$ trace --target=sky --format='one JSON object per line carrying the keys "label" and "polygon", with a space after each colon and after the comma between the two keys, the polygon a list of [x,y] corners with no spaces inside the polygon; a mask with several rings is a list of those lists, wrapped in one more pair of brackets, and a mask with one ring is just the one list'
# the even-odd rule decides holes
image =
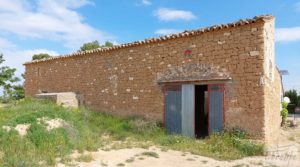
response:
{"label": "sky", "polygon": [[300,92],[300,0],[251,0],[246,1],[236,0],[217,1],[207,0],[105,0],[0,0],[0,51],[6,60],[5,64],[13,67],[17,69],[17,75],[20,76],[24,71],[23,63],[31,60],[32,55],[38,53],[47,53],[54,56],[70,53],[78,50],[83,43],[97,40],[101,43],[108,41],[118,44],[130,42],[191,29],[196,29],[223,23],[223,24],[247,18],[252,18],[257,15],[271,14],[276,17],[276,64],[280,70],[289,70],[289,75],[283,76],[285,90],[292,89],[296,89]]}

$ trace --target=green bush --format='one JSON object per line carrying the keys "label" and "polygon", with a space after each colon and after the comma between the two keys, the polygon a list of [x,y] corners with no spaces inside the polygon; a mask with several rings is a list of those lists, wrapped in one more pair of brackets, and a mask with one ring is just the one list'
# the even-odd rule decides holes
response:
{"label": "green bush", "polygon": [[227,133],[231,136],[236,138],[245,139],[246,137],[246,132],[242,129],[238,127],[232,127],[234,128],[225,129],[223,133]]}
{"label": "green bush", "polygon": [[1,96],[0,97],[0,102],[6,104],[15,102],[13,103],[15,103],[19,100],[23,99],[25,98],[24,89],[22,85],[14,85],[10,87],[5,90],[3,95]]}
{"label": "green bush", "polygon": [[[12,130],[9,133],[0,128],[0,150],[5,153],[1,161],[0,158],[0,165],[9,166],[42,166],[55,165],[56,161],[54,160],[58,157],[64,158],[74,150],[85,151],[83,150],[94,151],[101,146],[102,142],[100,135],[102,134],[97,133],[95,129],[95,125],[90,125],[88,120],[84,119],[83,113],[72,109],[69,109],[58,106],[50,102],[42,100],[36,100],[26,99],[20,102],[16,105],[12,105],[6,108],[0,108],[0,127],[4,126],[14,126],[25,123],[31,124],[26,136],[20,137],[16,131]],[[42,125],[37,123],[37,119],[42,117],[53,118],[60,118],[66,121],[68,125],[49,131]],[[38,165],[42,161],[47,163],[43,165]]]}
{"label": "green bush", "polygon": [[283,119],[286,119],[288,115],[288,110],[285,108],[284,107],[281,111],[281,115]]}
{"label": "green bush", "polygon": [[210,135],[206,141],[205,141],[204,150],[208,152],[209,153],[208,155],[213,153],[215,158],[222,159],[234,159],[233,157],[237,158],[241,158],[245,156],[263,155],[264,153],[264,145],[253,142],[242,136],[242,138],[236,137],[241,135],[236,135],[235,131],[234,133],[228,132],[223,132],[221,133],[217,133]]}
{"label": "green bush", "polygon": [[281,117],[282,117],[282,121],[281,125],[283,126],[285,123],[288,115],[288,111],[289,112],[287,108],[288,108],[288,103],[286,102],[282,102],[282,109],[280,113]]}
{"label": "green bush", "polygon": [[282,108],[287,109],[288,105],[288,103],[286,102],[282,102]]}
{"label": "green bush", "polygon": [[282,126],[285,125],[288,114],[288,110],[285,108],[284,107],[281,111],[282,123],[281,124]]}

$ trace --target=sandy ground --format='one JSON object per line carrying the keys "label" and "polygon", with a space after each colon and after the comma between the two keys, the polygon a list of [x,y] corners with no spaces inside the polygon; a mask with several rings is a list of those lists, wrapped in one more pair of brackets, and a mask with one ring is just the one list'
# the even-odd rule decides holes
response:
{"label": "sandy ground", "polygon": [[38,118],[37,120],[38,124],[44,124],[46,125],[46,129],[49,131],[51,131],[53,129],[59,128],[65,125],[67,125],[67,123],[63,120],[59,118],[52,119],[45,117],[41,117],[43,118]]}
{"label": "sandy ground", "polygon": [[[238,160],[230,161],[220,161],[205,157],[201,156],[194,155],[189,153],[185,153],[178,151],[169,150],[167,151],[163,151],[159,148],[154,146],[147,149],[137,148],[106,151],[100,150],[96,152],[85,152],[84,155],[89,155],[94,159],[89,162],[73,162],[74,166],[83,167],[116,166],[139,167],[151,167],[155,166],[168,167],[202,167],[220,167],[257,166],[270,166],[274,165],[279,166],[291,166],[296,167],[298,163],[292,162],[274,162],[274,159],[271,157],[251,157]],[[157,158],[143,155],[141,154],[145,152],[155,152],[160,156]],[[75,159],[83,154],[74,153],[72,156]],[[60,163],[57,167],[64,167],[65,165]]]}
{"label": "sandy ground", "polygon": [[[226,161],[217,161],[210,158],[193,155],[189,153],[182,153],[184,152],[170,150],[166,151],[161,151],[161,149],[157,147],[151,147],[148,149],[136,148],[128,149],[124,149],[108,151],[104,151],[100,150],[96,152],[86,152],[85,154],[91,155],[95,159],[90,162],[79,162],[76,166],[84,167],[89,166],[87,167],[106,166],[104,165],[111,166],[122,166],[119,164],[124,164],[124,166],[133,167],[138,167],[136,166],[145,167],[155,166],[174,167],[179,167],[186,166],[190,167],[209,166],[231,166],[239,164],[246,164],[245,160],[241,160],[232,162]],[[143,155],[141,154],[145,152],[155,152],[160,156],[157,158]],[[247,160],[253,164],[260,164],[262,163],[261,159],[253,158],[253,160]],[[72,156],[75,158],[81,155],[75,152]],[[133,158],[133,162],[129,162],[127,161]],[[59,164],[60,167],[64,166],[63,164]],[[250,166],[251,164],[246,163]]]}
{"label": "sandy ground", "polygon": [[7,131],[11,131],[9,130],[14,129],[19,133],[20,136],[24,136],[26,135],[29,128],[30,128],[31,124],[18,124],[17,126],[13,128],[14,127],[6,126],[2,126],[3,129]]}
{"label": "sandy ground", "polygon": [[[52,119],[45,117],[41,118],[38,118],[37,120],[38,124],[43,124],[45,125],[47,130],[50,131],[53,129],[59,128],[63,126],[68,125],[65,121],[59,118]],[[21,136],[25,136],[31,125],[32,124],[19,124],[15,126],[17,127],[6,126],[2,126],[3,129],[7,131],[10,131],[11,129],[15,129],[18,133]]]}
{"label": "sandy ground", "polygon": [[[275,166],[284,167],[300,167],[300,125],[300,116],[297,121],[298,123],[298,127],[292,128],[281,129],[281,133],[279,142],[268,146],[267,156],[248,157],[243,159],[230,161],[221,161],[206,157],[191,154],[191,153],[169,150],[164,150],[156,146],[153,146],[148,149],[138,148],[111,150],[107,151],[99,150],[95,152],[87,152],[80,154],[78,152],[74,152],[71,156],[74,161],[71,162],[72,166],[83,167],[117,166],[136,167],[151,167],[155,166],[170,167],[218,167],[237,167],[258,166],[271,167]],[[79,162],[75,160],[82,155],[87,155],[93,159],[88,162]],[[158,158],[142,155],[145,152],[154,152],[158,154]],[[67,165],[60,163],[56,166],[63,167]]]}

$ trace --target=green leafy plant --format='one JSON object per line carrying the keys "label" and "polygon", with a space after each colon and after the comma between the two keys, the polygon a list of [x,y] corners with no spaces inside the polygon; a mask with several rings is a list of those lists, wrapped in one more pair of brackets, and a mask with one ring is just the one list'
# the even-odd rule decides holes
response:
{"label": "green leafy plant", "polygon": [[104,45],[100,45],[98,41],[96,40],[91,42],[85,43],[81,46],[79,51],[83,51],[95,49],[99,48],[108,47],[112,47],[113,45],[114,44],[108,41],[106,41]]}
{"label": "green leafy plant", "polygon": [[24,88],[22,85],[14,85],[13,87],[12,85],[11,91],[9,93],[10,99],[13,100],[19,100],[24,98],[25,97]]}
{"label": "green leafy plant", "polygon": [[32,56],[32,60],[37,60],[50,58],[53,57],[46,53],[41,53],[39,54],[35,54]]}
{"label": "green leafy plant", "polygon": [[245,139],[247,136],[245,135],[247,135],[245,131],[239,127],[235,127],[231,128],[228,128],[223,131],[223,133],[227,133],[231,135],[233,137],[241,139]]}
{"label": "green leafy plant", "polygon": [[285,125],[288,114],[288,108],[287,110],[288,104],[287,102],[282,102],[282,109],[280,114],[282,118],[282,123],[281,124],[282,126]]}
{"label": "green leafy plant", "polygon": [[[8,66],[0,66],[0,87],[3,88],[3,94],[1,98],[2,101],[5,102],[9,101],[11,97],[11,93],[13,89],[14,83],[20,81],[20,78],[16,77],[15,75],[16,69]],[[0,54],[0,65],[2,65],[5,61],[3,57],[3,54]]]}
{"label": "green leafy plant", "polygon": [[285,109],[288,107],[288,103],[286,102],[282,102],[282,108],[286,108]]}
{"label": "green leafy plant", "polygon": [[287,120],[286,119],[288,115],[288,110],[285,108],[284,107],[281,111],[281,115],[283,120]]}

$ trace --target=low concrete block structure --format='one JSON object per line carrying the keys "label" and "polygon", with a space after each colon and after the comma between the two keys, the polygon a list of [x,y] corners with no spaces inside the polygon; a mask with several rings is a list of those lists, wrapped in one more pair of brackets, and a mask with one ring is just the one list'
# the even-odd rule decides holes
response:
{"label": "low concrete block structure", "polygon": [[42,99],[47,99],[52,101],[59,105],[61,105],[65,107],[72,107],[77,108],[79,105],[79,101],[77,97],[76,93],[72,92],[62,92],[58,93],[45,93],[37,94],[36,93],[35,98]]}

